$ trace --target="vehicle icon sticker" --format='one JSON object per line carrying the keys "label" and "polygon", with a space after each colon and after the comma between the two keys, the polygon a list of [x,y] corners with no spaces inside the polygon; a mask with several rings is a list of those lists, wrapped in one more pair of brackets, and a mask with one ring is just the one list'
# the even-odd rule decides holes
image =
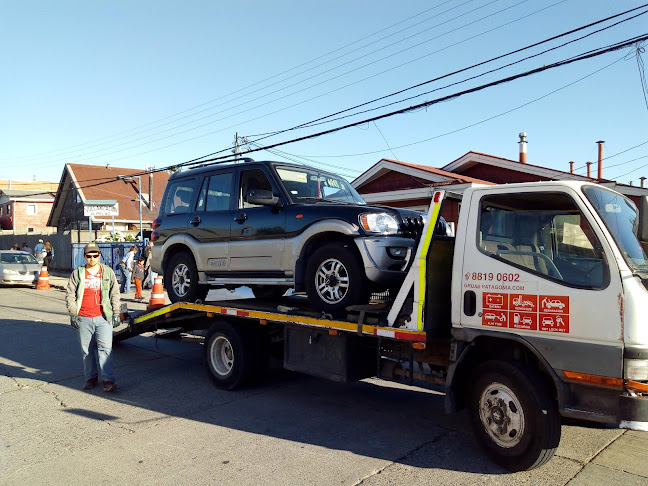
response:
{"label": "vehicle icon sticker", "polygon": [[510,294],[509,297],[510,300],[509,305],[509,310],[528,312],[538,312],[538,295],[520,294]]}
{"label": "vehicle icon sticker", "polygon": [[515,312],[511,311],[509,314],[509,328],[521,329],[530,330],[538,330],[537,319],[537,313],[519,312]]}
{"label": "vehicle icon sticker", "polygon": [[569,316],[565,315],[547,314],[539,314],[539,330],[542,331],[550,332],[569,333]]}
{"label": "vehicle icon sticker", "polygon": [[507,327],[507,313],[500,311],[485,311],[482,316],[482,324],[485,325],[497,327]]}
{"label": "vehicle icon sticker", "polygon": [[569,296],[547,296],[539,295],[539,312],[561,314],[569,314]]}

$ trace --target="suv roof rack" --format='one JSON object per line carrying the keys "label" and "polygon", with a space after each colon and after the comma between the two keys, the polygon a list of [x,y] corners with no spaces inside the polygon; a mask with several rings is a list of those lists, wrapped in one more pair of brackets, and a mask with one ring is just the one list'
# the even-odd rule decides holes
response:
{"label": "suv roof rack", "polygon": [[226,163],[239,162],[247,163],[256,161],[252,158],[247,157],[241,158],[234,157],[232,158],[224,159],[206,163],[200,165],[192,166],[189,170],[193,169],[202,168],[210,166],[215,165]]}

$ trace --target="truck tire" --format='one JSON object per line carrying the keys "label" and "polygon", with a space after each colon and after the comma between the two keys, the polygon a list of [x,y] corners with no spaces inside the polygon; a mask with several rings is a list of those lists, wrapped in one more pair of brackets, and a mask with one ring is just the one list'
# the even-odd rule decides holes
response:
{"label": "truck tire", "polygon": [[470,392],[469,411],[474,434],[478,443],[492,460],[499,465],[511,471],[529,470],[544,464],[552,458],[560,441],[561,429],[561,421],[554,398],[536,372],[515,362],[507,361],[487,361],[478,366],[475,371]]}
{"label": "truck tire", "polygon": [[344,310],[348,305],[366,304],[370,295],[369,286],[359,256],[346,245],[341,243],[332,243],[324,246],[315,251],[308,261],[305,274],[305,287],[308,298],[312,305],[319,310],[330,313],[338,313]]}
{"label": "truck tire", "polygon": [[204,356],[209,376],[217,387],[229,390],[236,389],[246,384],[252,376],[255,346],[245,329],[237,325],[223,321],[215,324],[210,328],[205,338]]}
{"label": "truck tire", "polygon": [[209,290],[208,286],[199,285],[198,280],[198,273],[194,259],[189,253],[183,251],[173,256],[170,261],[165,271],[165,285],[169,298],[172,303],[181,302],[194,302],[198,300],[204,301]]}

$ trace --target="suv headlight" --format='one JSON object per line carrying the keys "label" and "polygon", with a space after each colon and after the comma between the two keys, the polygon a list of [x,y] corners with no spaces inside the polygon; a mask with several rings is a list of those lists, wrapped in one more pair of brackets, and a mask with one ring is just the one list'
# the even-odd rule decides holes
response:
{"label": "suv headlight", "polygon": [[386,234],[394,234],[398,232],[398,222],[392,215],[385,213],[364,213],[359,216],[359,221],[362,228],[369,233]]}

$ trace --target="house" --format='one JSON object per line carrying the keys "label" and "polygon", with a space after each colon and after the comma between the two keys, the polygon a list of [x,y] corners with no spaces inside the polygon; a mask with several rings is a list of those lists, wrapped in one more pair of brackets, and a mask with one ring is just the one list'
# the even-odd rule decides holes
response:
{"label": "house", "polygon": [[[80,164],[66,164],[60,181],[59,186],[47,224],[58,228],[59,233],[72,230],[86,230],[86,242],[89,226],[89,217],[84,215],[85,202],[110,201],[117,203],[118,213],[114,218],[110,216],[92,217],[93,240],[97,238],[99,231],[128,231],[134,236],[139,233],[141,221],[144,232],[151,229],[152,222],[158,215],[160,202],[170,173],[164,171],[144,171],[136,169]],[[138,197],[141,192],[141,205]]]}
{"label": "house", "polygon": [[353,186],[367,202],[423,210],[429,206],[434,190],[441,188],[446,191],[446,201],[443,206],[442,215],[452,226],[458,221],[458,212],[461,196],[464,190],[474,184],[497,184],[559,180],[591,181],[612,189],[630,198],[639,207],[639,237],[648,249],[648,188],[643,187],[645,178],[641,178],[641,186],[627,185],[603,178],[603,159],[602,142],[598,142],[599,150],[597,177],[592,177],[591,170],[592,162],[587,163],[587,177],[573,173],[573,161],[568,172],[526,163],[526,133],[520,135],[520,156],[518,161],[471,151],[440,168],[387,159],[382,159],[352,182]]}
{"label": "house", "polygon": [[41,189],[35,187],[32,189],[0,189],[0,228],[3,230],[13,230],[13,234],[20,234],[41,233],[47,225],[48,219],[54,200],[55,192]]}

